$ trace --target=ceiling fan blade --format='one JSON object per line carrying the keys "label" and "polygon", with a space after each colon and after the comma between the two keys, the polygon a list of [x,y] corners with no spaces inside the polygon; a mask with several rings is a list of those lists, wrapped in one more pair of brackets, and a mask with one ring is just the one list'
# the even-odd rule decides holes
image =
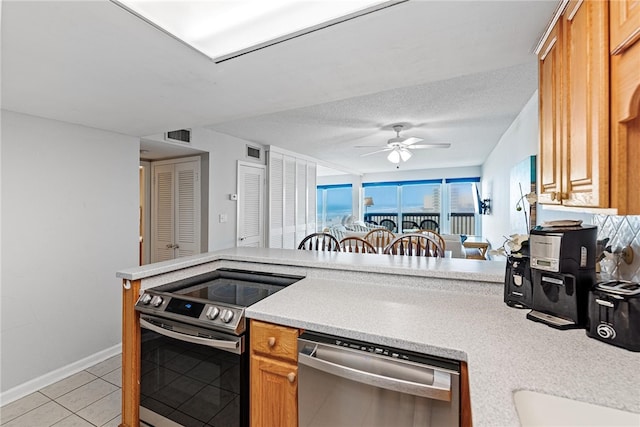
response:
{"label": "ceiling fan blade", "polygon": [[405,148],[412,149],[417,149],[438,148],[448,148],[452,145],[449,143],[429,143],[427,144],[413,145],[405,147]]}
{"label": "ceiling fan blade", "polygon": [[387,147],[384,145],[376,144],[378,145],[358,145],[352,146],[355,148],[374,148]]}
{"label": "ceiling fan blade", "polygon": [[400,142],[404,145],[412,145],[421,141],[423,141],[423,139],[418,137],[409,137]]}
{"label": "ceiling fan blade", "polygon": [[383,152],[390,151],[393,149],[391,148],[386,148],[379,150],[363,154],[361,154],[361,157],[368,156],[374,154],[380,153]]}

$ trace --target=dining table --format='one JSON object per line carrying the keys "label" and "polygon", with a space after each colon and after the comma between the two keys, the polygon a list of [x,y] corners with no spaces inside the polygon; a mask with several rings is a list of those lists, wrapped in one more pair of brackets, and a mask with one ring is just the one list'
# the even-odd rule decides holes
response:
{"label": "dining table", "polygon": [[486,256],[490,245],[488,241],[481,236],[467,236],[466,240],[462,243],[466,250],[468,250],[467,255],[467,259],[474,259],[487,260]]}

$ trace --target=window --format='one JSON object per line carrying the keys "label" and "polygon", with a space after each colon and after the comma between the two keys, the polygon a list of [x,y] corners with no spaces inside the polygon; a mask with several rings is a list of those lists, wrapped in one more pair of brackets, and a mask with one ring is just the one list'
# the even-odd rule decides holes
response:
{"label": "window", "polygon": [[346,184],[344,185],[325,185],[317,187],[317,219],[318,229],[320,230],[333,225],[341,224],[346,217],[352,215],[352,184]]}
{"label": "window", "polygon": [[[365,208],[364,217],[365,221],[379,223],[385,219],[392,219],[397,225],[396,230],[415,227],[414,223],[419,226],[426,221],[435,221],[438,225],[438,230],[442,233],[469,234],[474,235],[480,233],[474,205],[473,182],[479,182],[479,178],[463,178],[459,179],[384,182],[363,184],[365,197],[371,197],[374,204]],[[406,227],[401,226],[404,222]]]}
{"label": "window", "polygon": [[468,234],[481,235],[480,222],[478,219],[478,213],[475,209],[475,196],[474,183],[479,182],[479,178],[465,178],[461,179],[446,179],[446,186],[449,194],[448,213],[449,230],[451,234]]}

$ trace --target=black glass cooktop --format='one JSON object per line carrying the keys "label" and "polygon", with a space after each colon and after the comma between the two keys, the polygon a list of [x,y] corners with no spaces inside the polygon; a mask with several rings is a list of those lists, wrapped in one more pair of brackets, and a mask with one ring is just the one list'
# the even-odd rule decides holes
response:
{"label": "black glass cooktop", "polygon": [[247,307],[259,301],[293,283],[303,278],[303,277],[250,271],[226,269],[220,269],[177,282],[162,286],[155,289],[165,292],[169,292],[175,295],[183,295],[211,302],[218,302],[240,306]]}

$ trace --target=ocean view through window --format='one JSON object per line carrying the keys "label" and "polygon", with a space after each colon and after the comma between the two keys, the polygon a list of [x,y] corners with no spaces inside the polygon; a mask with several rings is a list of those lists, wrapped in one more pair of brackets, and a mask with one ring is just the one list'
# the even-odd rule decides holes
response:
{"label": "ocean view through window", "polygon": [[353,214],[352,191],[352,184],[345,184],[343,185],[326,185],[317,187],[317,222],[319,230],[335,225],[341,224],[345,218]]}

